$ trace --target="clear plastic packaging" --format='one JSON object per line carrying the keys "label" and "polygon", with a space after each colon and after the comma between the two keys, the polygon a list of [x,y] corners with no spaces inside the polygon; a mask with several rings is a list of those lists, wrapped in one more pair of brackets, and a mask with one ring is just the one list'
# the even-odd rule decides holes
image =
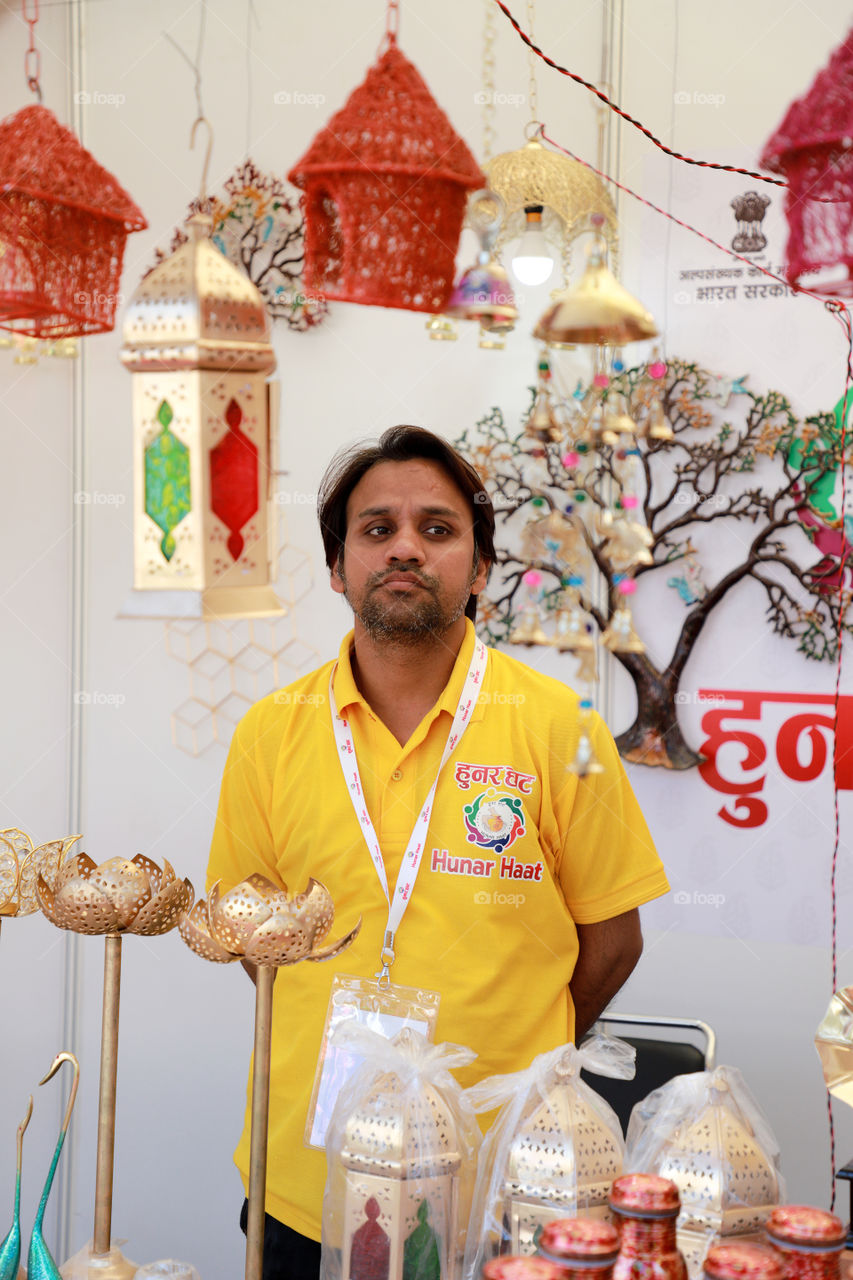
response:
{"label": "clear plastic packaging", "polygon": [[323,1208],[321,1280],[350,1280],[373,1272],[397,1280],[404,1274],[439,1276],[444,1280],[455,1280],[459,1273],[481,1132],[470,1104],[450,1071],[469,1064],[476,1056],[472,1050],[452,1044],[433,1045],[407,1027],[391,1040],[350,1019],[334,1030],[331,1043],[364,1059],[339,1092],[327,1133],[327,1177]]}
{"label": "clear plastic packaging", "polygon": [[156,1261],[139,1268],[136,1272],[134,1280],[160,1280],[165,1277],[169,1280],[200,1280],[199,1274],[195,1267],[188,1263],[168,1259]]}
{"label": "clear plastic packaging", "polygon": [[537,1057],[526,1071],[488,1078],[466,1092],[476,1113],[501,1108],[481,1146],[463,1267],[464,1280],[479,1280],[484,1263],[500,1254],[534,1254],[540,1230],[548,1220],[575,1215],[609,1217],[607,1198],[612,1180],[622,1172],[624,1145],[620,1123],[611,1106],[580,1078],[580,1069],[629,1080],[634,1074],[635,1049],[621,1041],[601,1034],[590,1037],[579,1049],[569,1043]]}
{"label": "clear plastic packaging", "polygon": [[774,1206],[784,1200],[785,1188],[780,1168],[779,1145],[767,1120],[736,1067],[721,1066],[713,1070],[674,1077],[635,1106],[628,1127],[625,1162],[630,1171],[656,1173],[675,1182],[681,1197],[681,1211],[678,1222],[678,1244],[686,1259],[691,1278],[699,1277],[708,1247],[717,1242],[762,1240],[762,1227]]}

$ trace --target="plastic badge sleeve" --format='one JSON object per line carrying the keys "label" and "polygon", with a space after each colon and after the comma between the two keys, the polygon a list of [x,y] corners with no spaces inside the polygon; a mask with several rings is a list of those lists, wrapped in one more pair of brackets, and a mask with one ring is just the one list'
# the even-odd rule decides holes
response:
{"label": "plastic badge sleeve", "polygon": [[333,982],[304,1135],[305,1146],[324,1150],[329,1122],[340,1090],[364,1058],[339,1045],[330,1043],[333,1031],[342,1023],[351,1019],[389,1040],[406,1026],[429,1041],[433,1042],[441,994],[426,989],[391,985],[382,987],[374,980],[338,973]]}

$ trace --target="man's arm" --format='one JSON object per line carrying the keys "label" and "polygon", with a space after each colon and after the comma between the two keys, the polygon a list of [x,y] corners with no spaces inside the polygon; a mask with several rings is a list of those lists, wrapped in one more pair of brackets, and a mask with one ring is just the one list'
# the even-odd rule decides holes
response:
{"label": "man's arm", "polygon": [[570,991],[575,1009],[575,1044],[579,1042],[631,974],[642,953],[643,943],[639,912],[637,908],[597,923],[576,925],[579,943],[579,954],[570,983]]}

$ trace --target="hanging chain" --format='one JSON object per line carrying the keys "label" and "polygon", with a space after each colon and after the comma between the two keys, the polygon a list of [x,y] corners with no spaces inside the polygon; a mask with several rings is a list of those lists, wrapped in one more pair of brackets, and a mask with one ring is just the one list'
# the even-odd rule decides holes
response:
{"label": "hanging chain", "polygon": [[39,0],[22,0],[22,18],[29,28],[29,45],[25,54],[25,74],[26,82],[31,91],[36,94],[38,102],[42,103],[42,92],[40,84],[40,73],[41,69],[40,52],[35,45],[35,28],[39,18]]}
{"label": "hanging chain", "polygon": [[386,19],[386,37],[389,43],[395,43],[399,32],[399,0],[387,0]]}
{"label": "hanging chain", "polygon": [[[528,96],[529,100],[530,122],[538,122],[538,93],[535,69],[536,65],[536,56],[528,44],[528,57],[529,79]],[[527,22],[530,41],[534,41],[534,20],[535,0],[527,0]]]}
{"label": "hanging chain", "polygon": [[483,48],[482,61],[482,92],[483,162],[487,166],[492,157],[495,138],[495,73],[496,69],[495,54],[496,22],[494,0],[483,0],[484,4]]}

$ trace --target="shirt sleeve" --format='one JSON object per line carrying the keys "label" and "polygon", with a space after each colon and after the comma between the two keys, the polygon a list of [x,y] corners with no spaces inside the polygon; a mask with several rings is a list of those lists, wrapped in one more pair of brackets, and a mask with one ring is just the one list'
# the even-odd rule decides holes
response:
{"label": "shirt sleeve", "polygon": [[593,713],[589,729],[594,752],[604,771],[577,778],[557,873],[569,909],[576,924],[598,923],[632,909],[667,892],[669,885],[646,823],[630,784],[612,736],[601,718]]}
{"label": "shirt sleeve", "polygon": [[257,872],[277,883],[281,881],[276,865],[276,853],[270,825],[272,793],[272,772],[268,762],[270,744],[261,727],[262,704],[258,704],[240,723],[233,737],[223,776],[206,878],[207,891],[216,880],[221,880],[224,891]]}

